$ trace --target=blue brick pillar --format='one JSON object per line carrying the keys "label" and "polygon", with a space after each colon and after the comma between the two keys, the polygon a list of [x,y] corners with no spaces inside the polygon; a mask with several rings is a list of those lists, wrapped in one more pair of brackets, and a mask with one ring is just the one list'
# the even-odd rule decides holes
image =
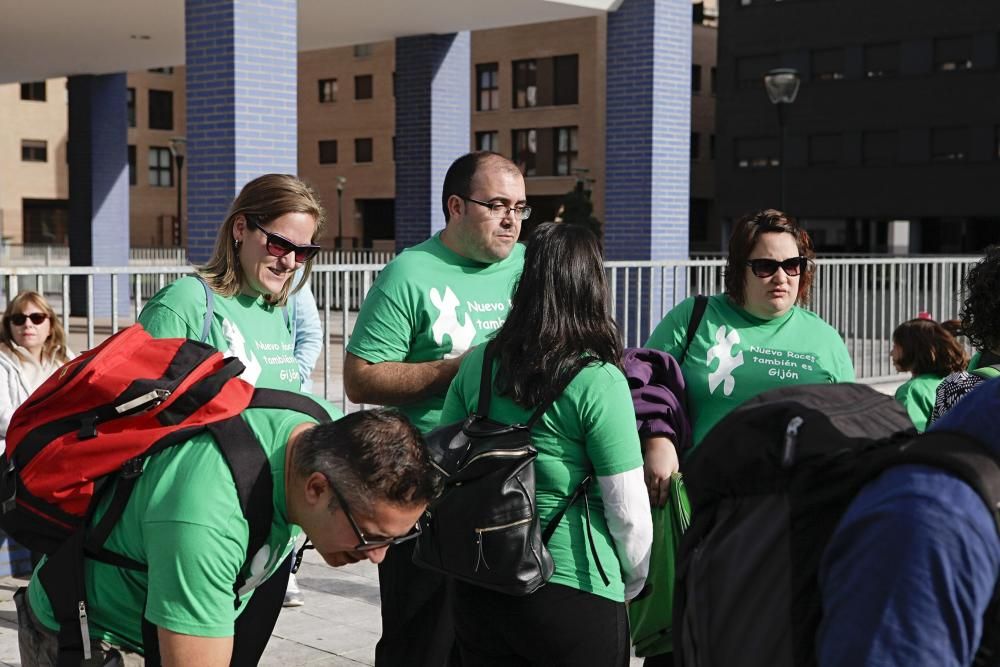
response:
{"label": "blue brick pillar", "polygon": [[200,264],[211,255],[218,231],[235,196],[245,183],[264,173],[297,173],[297,0],[185,0],[186,54],[188,206],[188,260]]}
{"label": "blue brick pillar", "polygon": [[[120,73],[100,76],[87,75],[73,76],[68,79],[68,145],[70,218],[69,237],[71,266],[127,266],[129,257],[129,197],[128,174],[126,76]],[[111,282],[109,277],[99,276],[94,279],[94,315],[107,317],[111,312]],[[71,312],[79,316],[87,313],[87,280],[80,276],[71,280]],[[128,314],[129,295],[127,276],[119,279],[119,313],[123,316]]]}
{"label": "blue brick pillar", "polygon": [[455,159],[470,150],[470,33],[463,32],[455,34],[414,36],[396,39],[396,88],[395,235],[397,251],[421,242],[444,226],[445,221],[441,206],[441,195],[445,173]]}
{"label": "blue brick pillar", "polygon": [[[605,249],[608,260],[645,260],[688,259],[691,61],[692,20],[690,0],[624,0],[619,9],[609,14],[607,23],[606,210]],[[663,315],[662,302],[669,308],[674,299],[685,297],[687,289],[684,279],[674,282],[669,272],[663,282],[658,274],[639,280],[634,273],[627,280],[619,274],[618,317],[620,324],[628,324],[630,345],[637,334],[642,340]],[[624,282],[630,282],[628,303],[624,303]],[[641,291],[641,303],[635,296]]]}

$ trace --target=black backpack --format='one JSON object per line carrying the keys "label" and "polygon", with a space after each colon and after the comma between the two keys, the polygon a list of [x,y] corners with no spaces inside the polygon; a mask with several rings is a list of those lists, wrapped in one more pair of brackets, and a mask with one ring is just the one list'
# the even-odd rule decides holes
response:
{"label": "black backpack", "polygon": [[485,348],[477,410],[465,420],[439,427],[425,436],[433,464],[443,476],[444,487],[440,496],[431,503],[421,520],[421,533],[416,542],[413,559],[415,564],[473,584],[512,595],[528,595],[540,587],[553,575],[554,567],[551,555],[545,546],[565,512],[582,496],[585,505],[590,546],[600,574],[607,585],[609,580],[600,564],[590,530],[589,509],[586,492],[592,480],[590,475],[580,483],[564,506],[542,531],[536,509],[534,460],[538,456],[529,431],[566,387],[561,387],[549,400],[538,406],[526,424],[504,424],[488,419],[491,396],[494,345],[491,341]]}
{"label": "black backpack", "polygon": [[[974,439],[955,433],[930,433],[918,437],[904,409],[893,398],[861,384],[796,385],[765,392],[743,404],[719,422],[685,461],[685,480],[692,507],[692,523],[679,547],[674,614],[675,664],[684,666],[799,667],[817,664],[815,638],[822,612],[816,572],[828,541],[851,501],[864,485],[888,467],[911,462],[945,468],[970,484],[995,509],[1000,498],[1000,467],[992,455]],[[981,656],[996,642],[994,631],[982,641]],[[998,609],[995,594],[986,617],[994,620]]]}

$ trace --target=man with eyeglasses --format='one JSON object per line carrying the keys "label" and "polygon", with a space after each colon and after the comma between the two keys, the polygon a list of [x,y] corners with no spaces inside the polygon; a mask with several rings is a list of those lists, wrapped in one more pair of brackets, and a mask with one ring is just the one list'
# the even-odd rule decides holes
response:
{"label": "man with eyeglasses", "polygon": [[[445,175],[441,203],[446,223],[444,229],[423,242],[403,252],[382,271],[365,300],[348,345],[344,369],[346,395],[354,402],[398,406],[423,433],[435,428],[448,386],[458,370],[462,356],[502,324],[509,309],[512,288],[523,267],[523,247],[517,244],[522,222],[532,213],[526,201],[524,180],[517,166],[503,156],[489,152],[474,152],[456,159]],[[449,594],[443,577],[412,565],[412,544],[392,551],[379,568],[383,629],[376,651],[377,667],[405,665],[417,667],[453,664],[454,632]]]}
{"label": "man with eyeglasses", "polygon": [[[392,546],[418,536],[417,520],[437,490],[438,479],[419,433],[403,415],[392,409],[362,411],[322,424],[299,412],[254,407],[241,415],[269,457],[273,484],[273,515],[265,545],[246,563],[251,528],[244,516],[233,478],[211,434],[205,433],[150,457],[121,516],[105,544],[110,551],[147,566],[144,573],[89,559],[84,564],[89,603],[89,628],[95,664],[137,664],[156,640],[162,664],[226,667],[245,638],[235,624],[256,590],[284,560],[302,532],[329,565],[339,566],[364,560],[380,563]],[[44,667],[57,664],[59,626],[36,572],[24,597],[16,597],[22,665]],[[234,586],[239,574],[245,579],[236,608]],[[319,400],[333,418],[339,411]]]}

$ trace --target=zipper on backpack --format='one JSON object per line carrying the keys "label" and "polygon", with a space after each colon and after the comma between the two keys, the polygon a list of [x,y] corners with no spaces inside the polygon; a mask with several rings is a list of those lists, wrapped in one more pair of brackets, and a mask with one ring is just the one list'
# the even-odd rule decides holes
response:
{"label": "zipper on backpack", "polygon": [[92,656],[90,642],[88,617],[85,600],[78,601],[79,623],[81,632],[84,656],[84,660],[90,660]]}
{"label": "zipper on backpack", "polygon": [[527,518],[500,525],[474,529],[477,535],[476,541],[477,549],[476,563],[473,571],[478,573],[480,564],[485,565],[486,569],[491,569],[486,560],[483,548],[484,536],[487,533],[503,530],[532,522],[532,517]]}
{"label": "zipper on backpack", "polygon": [[788,423],[786,427],[784,439],[784,447],[782,459],[782,466],[789,469],[794,464],[797,451],[799,429],[804,422],[803,418],[799,416],[794,416]]}
{"label": "zipper on backpack", "polygon": [[522,519],[512,522],[500,525],[474,529],[477,534],[481,535],[485,533],[493,532],[510,528],[532,522],[533,517],[527,517],[529,518]]}
{"label": "zipper on backpack", "polygon": [[477,455],[471,458],[463,464],[463,467],[467,466],[476,461],[483,458],[517,458],[525,456],[528,453],[526,449],[522,449],[518,450],[504,450],[484,452]]}
{"label": "zipper on backpack", "polygon": [[171,391],[166,389],[154,389],[147,393],[137,397],[120,405],[115,406],[115,411],[120,415],[133,411],[140,411],[148,409],[160,404],[171,395]]}

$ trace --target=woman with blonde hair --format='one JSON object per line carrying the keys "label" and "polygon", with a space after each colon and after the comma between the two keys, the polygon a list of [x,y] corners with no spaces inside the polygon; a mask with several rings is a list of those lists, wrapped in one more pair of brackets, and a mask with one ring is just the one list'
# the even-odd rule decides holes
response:
{"label": "woman with blonde hair", "polygon": [[[138,320],[151,335],[158,337],[184,337],[209,343],[230,356],[237,356],[247,368],[241,377],[259,387],[300,390],[301,378],[293,352],[292,319],[286,308],[290,294],[302,286],[310,273],[313,259],[321,247],[316,242],[325,220],[324,212],[314,190],[292,175],[268,174],[248,182],[233,203],[218,233],[213,256],[197,270],[197,275],[184,277],[165,287],[145,305]],[[293,285],[293,276],[301,266],[304,276],[297,285]]]}
{"label": "woman with blonde hair", "polygon": [[0,331],[0,447],[5,445],[7,428],[14,412],[51,374],[55,370],[75,356],[67,346],[65,331],[54,311],[41,294],[33,291],[22,291],[11,300],[4,311]]}

